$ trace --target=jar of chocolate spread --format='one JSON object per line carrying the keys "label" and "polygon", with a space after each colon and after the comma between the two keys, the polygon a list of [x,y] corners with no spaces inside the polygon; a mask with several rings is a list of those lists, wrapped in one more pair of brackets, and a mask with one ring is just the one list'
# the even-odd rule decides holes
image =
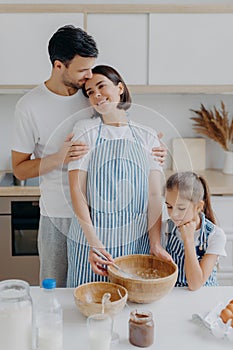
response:
{"label": "jar of chocolate spread", "polygon": [[140,347],[147,347],[152,345],[154,341],[154,327],[153,316],[151,312],[150,311],[142,310],[135,310],[130,313],[129,326],[129,342],[133,345]]}

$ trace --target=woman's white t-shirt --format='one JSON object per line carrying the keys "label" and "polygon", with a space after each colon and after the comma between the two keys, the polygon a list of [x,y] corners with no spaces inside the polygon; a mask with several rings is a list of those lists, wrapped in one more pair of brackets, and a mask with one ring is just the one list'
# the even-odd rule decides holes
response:
{"label": "woman's white t-shirt", "polygon": [[[162,168],[158,162],[152,154],[152,148],[160,146],[156,131],[151,128],[129,120],[128,124],[121,126],[114,126],[107,124],[102,123],[101,130],[101,137],[108,140],[117,139],[125,139],[130,140],[133,142],[140,142],[140,143],[144,149],[148,159],[150,170],[158,170],[162,172]],[[92,150],[95,148],[99,132],[99,128],[102,120],[98,117],[98,118],[86,120],[82,120],[78,121],[74,128],[74,135],[73,139],[76,140],[78,139],[88,144],[90,148],[90,150],[82,159],[75,161],[69,163],[68,168],[69,171],[78,169],[80,170],[87,171],[89,162],[91,155]]]}

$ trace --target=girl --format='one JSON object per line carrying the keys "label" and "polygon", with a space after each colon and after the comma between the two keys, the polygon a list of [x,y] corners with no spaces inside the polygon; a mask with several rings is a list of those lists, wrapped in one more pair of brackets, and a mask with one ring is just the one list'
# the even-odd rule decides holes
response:
{"label": "girl", "polygon": [[86,82],[83,90],[97,114],[96,118],[78,122],[74,130],[75,138],[88,143],[90,147],[90,152],[80,160],[69,163],[69,178],[72,203],[76,215],[72,222],[68,236],[68,272],[67,287],[73,287],[86,282],[105,280],[108,272],[102,266],[108,264],[93,252],[91,247],[97,248],[111,261],[117,256],[140,253],[155,253],[166,257],[170,256],[160,247],[161,207],[161,189],[160,180],[161,166],[151,156],[151,149],[159,145],[158,139],[154,130],[134,123],[128,118],[126,112],[131,104],[131,99],[128,89],[120,75],[110,66],[97,66],[92,71],[93,77]]}
{"label": "girl", "polygon": [[178,266],[178,278],[175,286],[187,286],[191,290],[196,290],[203,285],[209,286],[218,285],[216,277],[216,264],[220,255],[226,256],[225,247],[226,238],[222,229],[216,226],[216,222],[210,202],[210,195],[207,183],[203,178],[192,172],[182,172],[171,175],[166,183],[166,192],[165,197],[168,213],[170,218],[167,222],[166,234],[162,238],[162,244]]}

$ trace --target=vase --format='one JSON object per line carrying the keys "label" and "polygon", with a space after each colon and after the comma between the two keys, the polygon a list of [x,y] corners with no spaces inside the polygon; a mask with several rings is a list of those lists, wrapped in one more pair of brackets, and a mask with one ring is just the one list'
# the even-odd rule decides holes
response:
{"label": "vase", "polygon": [[225,151],[224,165],[223,169],[223,173],[226,174],[233,174],[233,152],[227,151]]}

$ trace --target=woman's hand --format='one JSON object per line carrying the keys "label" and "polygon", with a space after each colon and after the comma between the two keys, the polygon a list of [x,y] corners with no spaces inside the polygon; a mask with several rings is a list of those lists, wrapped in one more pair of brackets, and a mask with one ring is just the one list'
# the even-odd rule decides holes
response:
{"label": "woman's hand", "polygon": [[[89,261],[91,265],[93,272],[99,275],[106,276],[108,276],[106,265],[111,265],[111,264],[113,261],[113,259],[111,255],[103,248],[98,248],[98,249],[108,260],[109,261],[104,260],[95,253],[94,253],[92,249],[90,249],[89,256]],[[104,266],[105,264],[105,268]]]}
{"label": "woman's hand", "polygon": [[162,167],[164,164],[166,159],[167,153],[167,149],[165,145],[161,140],[161,139],[163,136],[162,132],[157,135],[158,137],[160,142],[160,146],[158,147],[154,147],[152,150],[152,154]]}
{"label": "woman's hand", "polygon": [[154,255],[159,259],[168,261],[173,262],[173,260],[170,254],[159,244],[155,244],[150,247],[150,254]]}

